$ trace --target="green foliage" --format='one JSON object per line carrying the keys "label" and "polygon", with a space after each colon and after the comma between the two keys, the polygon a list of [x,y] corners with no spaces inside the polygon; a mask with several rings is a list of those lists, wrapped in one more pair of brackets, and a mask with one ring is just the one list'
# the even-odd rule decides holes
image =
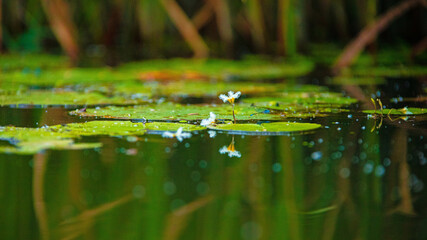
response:
{"label": "green foliage", "polygon": [[[231,120],[233,119],[231,106],[227,105],[185,105],[170,103],[165,103],[163,104],[154,104],[126,107],[120,107],[110,106],[98,109],[92,108],[88,108],[85,112],[75,111],[69,112],[72,115],[87,117],[96,117],[118,119],[137,119],[158,120],[180,121],[184,120],[188,121],[195,120],[200,120],[208,118],[210,112],[216,113],[217,119],[224,120]],[[284,118],[281,115],[264,113],[256,108],[245,105],[237,105],[235,109],[236,113],[236,118],[239,120],[279,120]]]}
{"label": "green foliage", "polygon": [[306,59],[300,57],[288,60],[289,61],[272,61],[259,58],[250,58],[238,61],[234,60],[229,60],[211,59],[205,60],[187,59],[154,60],[124,64],[120,69],[124,71],[129,71],[143,74],[148,72],[165,70],[175,74],[182,75],[186,73],[196,73],[204,75],[208,78],[223,79],[242,79],[246,80],[257,79],[262,79],[303,76],[312,70],[314,66],[313,63]]}
{"label": "green foliage", "polygon": [[[16,94],[0,94],[0,106],[13,105],[38,105],[42,106],[63,105],[66,107],[71,107],[87,105],[98,105],[115,104],[119,105],[128,104],[133,104],[145,102],[143,99],[126,99],[122,97],[116,96],[111,97],[107,97],[99,93],[91,92],[92,93],[70,92],[55,91],[43,90],[36,90],[32,91],[23,91]],[[70,104],[71,106],[65,106]]]}
{"label": "green foliage", "polygon": [[6,82],[19,83],[28,85],[49,86],[59,87],[71,84],[82,84],[105,83],[110,83],[137,79],[136,75],[133,75],[128,73],[115,71],[109,68],[75,68],[71,69],[40,70],[30,71],[15,71],[3,74],[0,77],[1,82]]}
{"label": "green foliage", "polygon": [[75,134],[56,132],[49,128],[29,128],[7,127],[0,127],[0,139],[9,141],[13,146],[0,146],[0,153],[27,154],[34,154],[46,149],[81,149],[101,147],[102,144],[98,143],[75,143],[72,138],[76,138]]}
{"label": "green foliage", "polygon": [[0,140],[5,140],[10,142],[12,146],[0,146],[0,153],[17,154],[34,154],[47,149],[61,149],[70,150],[92,148],[102,147],[102,143],[76,143],[74,139],[78,139],[84,136],[134,136],[143,135],[150,131],[176,131],[181,127],[186,131],[197,131],[206,129],[205,127],[181,123],[150,122],[145,124],[141,123],[135,123],[128,121],[91,121],[83,123],[72,123],[64,125],[58,125],[40,128],[1,127],[0,128]]}
{"label": "green foliage", "polygon": [[5,73],[3,72],[16,71],[22,71],[23,74],[33,71],[35,75],[41,73],[42,69],[46,69],[65,68],[68,64],[68,59],[64,56],[60,56],[44,54],[30,54],[0,54],[0,72]]}
{"label": "green foliage", "polygon": [[98,135],[117,136],[137,135],[141,135],[145,134],[147,130],[152,131],[177,131],[181,126],[184,131],[192,131],[203,130],[207,128],[201,126],[181,123],[150,122],[145,124],[140,122],[136,123],[129,121],[90,121],[83,123],[73,123],[62,126],[60,125],[50,127],[59,132],[68,133],[73,134],[79,136],[94,136]]}
{"label": "green foliage", "polygon": [[301,110],[304,108],[308,109],[331,108],[337,108],[349,105],[358,101],[355,99],[342,96],[342,94],[329,92],[310,93],[304,92],[289,92],[291,93],[286,93],[279,97],[265,97],[247,98],[243,100],[243,102],[252,104],[258,107],[266,107],[271,109],[282,110]]}
{"label": "green foliage", "polygon": [[313,130],[321,127],[321,124],[304,123],[284,122],[272,122],[274,123],[251,124],[221,124],[214,126],[208,128],[225,131],[235,133],[241,134],[260,135],[278,135],[291,132],[299,132]]}
{"label": "green foliage", "polygon": [[363,110],[364,113],[370,114],[374,114],[393,115],[399,115],[404,116],[427,114],[427,109],[421,108],[414,108],[410,107],[412,108],[393,109],[383,109],[382,111],[378,109],[376,110]]}

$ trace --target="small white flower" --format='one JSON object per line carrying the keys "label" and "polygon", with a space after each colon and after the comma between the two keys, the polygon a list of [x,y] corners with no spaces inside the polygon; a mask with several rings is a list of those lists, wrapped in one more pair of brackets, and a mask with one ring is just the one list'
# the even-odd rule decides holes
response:
{"label": "small white flower", "polygon": [[161,137],[172,138],[176,137],[178,141],[182,142],[184,138],[189,138],[193,135],[190,133],[183,132],[183,127],[180,127],[177,131],[176,133],[168,132],[164,132]]}
{"label": "small white flower", "polygon": [[210,112],[210,117],[207,119],[203,119],[200,125],[202,126],[206,126],[204,127],[215,124],[216,115],[212,112]]}
{"label": "small white flower", "polygon": [[241,92],[239,91],[235,93],[233,91],[229,91],[228,94],[228,96],[224,94],[221,94],[219,97],[224,103],[228,101],[229,102],[232,104],[234,104],[235,99],[239,98],[241,94]]}
{"label": "small white flower", "polygon": [[219,150],[220,154],[228,154],[229,158],[234,157],[240,158],[241,157],[241,153],[239,151],[235,150],[234,145],[233,143],[231,144],[227,147],[228,146],[224,146]]}
{"label": "small white flower", "polygon": [[216,131],[211,131],[213,130],[209,131],[208,132],[210,138],[214,138],[216,135]]}

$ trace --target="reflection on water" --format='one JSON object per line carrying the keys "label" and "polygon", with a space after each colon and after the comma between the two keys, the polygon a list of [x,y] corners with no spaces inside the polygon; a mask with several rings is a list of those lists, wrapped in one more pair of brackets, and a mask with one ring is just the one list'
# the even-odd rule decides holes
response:
{"label": "reflection on water", "polygon": [[232,136],[232,140],[228,147],[227,146],[223,146],[223,147],[219,149],[220,154],[227,154],[230,158],[235,157],[239,158],[241,157],[241,153],[235,149],[235,143],[234,136]]}
{"label": "reflection on water", "polygon": [[[376,122],[356,113],[312,119],[325,127],[308,134],[292,134],[288,136],[234,136],[223,133],[202,132],[180,142],[175,138],[167,139],[157,135],[144,135],[137,141],[129,141],[125,138],[100,137],[83,139],[86,141],[101,141],[105,147],[97,150],[63,151],[49,151],[32,156],[1,155],[0,166],[1,183],[0,188],[0,239],[374,239],[426,239],[427,210],[425,185],[427,174],[425,131],[421,125],[423,121],[384,121],[381,128],[370,131]],[[25,121],[43,124],[50,120],[45,110],[27,111],[25,119],[6,118],[3,123],[29,125]],[[48,109],[57,113],[56,121],[69,122],[63,109]],[[0,116],[13,116],[15,110],[3,108]]]}

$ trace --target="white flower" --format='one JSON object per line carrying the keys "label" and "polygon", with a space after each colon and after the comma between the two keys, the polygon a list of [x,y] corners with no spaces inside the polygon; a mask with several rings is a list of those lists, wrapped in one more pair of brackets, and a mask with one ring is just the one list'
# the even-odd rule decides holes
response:
{"label": "white flower", "polygon": [[208,132],[210,138],[214,138],[216,135],[216,131],[211,131],[213,130],[209,131]]}
{"label": "white flower", "polygon": [[161,137],[172,138],[176,137],[178,141],[182,142],[184,138],[189,138],[193,135],[190,133],[183,132],[183,127],[180,127],[177,131],[176,133],[168,132],[164,132]]}
{"label": "white flower", "polygon": [[203,119],[200,125],[202,126],[206,126],[204,127],[215,124],[216,115],[212,112],[210,112],[210,117],[207,119]]}
{"label": "white flower", "polygon": [[241,94],[241,92],[239,91],[235,93],[233,91],[229,91],[228,94],[228,96],[224,94],[221,94],[219,97],[224,103],[228,101],[229,102],[232,104],[234,104],[235,99],[239,98]]}
{"label": "white flower", "polygon": [[240,152],[235,150],[234,145],[233,143],[231,144],[227,147],[228,146],[224,146],[219,150],[220,154],[225,154],[227,153],[229,157],[236,157],[240,158],[241,157],[241,153]]}

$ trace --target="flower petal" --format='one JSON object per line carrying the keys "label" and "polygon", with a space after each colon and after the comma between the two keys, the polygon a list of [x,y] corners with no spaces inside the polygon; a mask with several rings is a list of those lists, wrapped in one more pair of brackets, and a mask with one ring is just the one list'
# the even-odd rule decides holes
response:
{"label": "flower petal", "polygon": [[229,99],[226,95],[222,94],[218,97],[222,100],[223,100],[224,103],[228,101],[228,99]]}
{"label": "flower petal", "polygon": [[173,138],[174,136],[175,135],[171,132],[164,132],[162,135],[162,137],[167,138]]}

